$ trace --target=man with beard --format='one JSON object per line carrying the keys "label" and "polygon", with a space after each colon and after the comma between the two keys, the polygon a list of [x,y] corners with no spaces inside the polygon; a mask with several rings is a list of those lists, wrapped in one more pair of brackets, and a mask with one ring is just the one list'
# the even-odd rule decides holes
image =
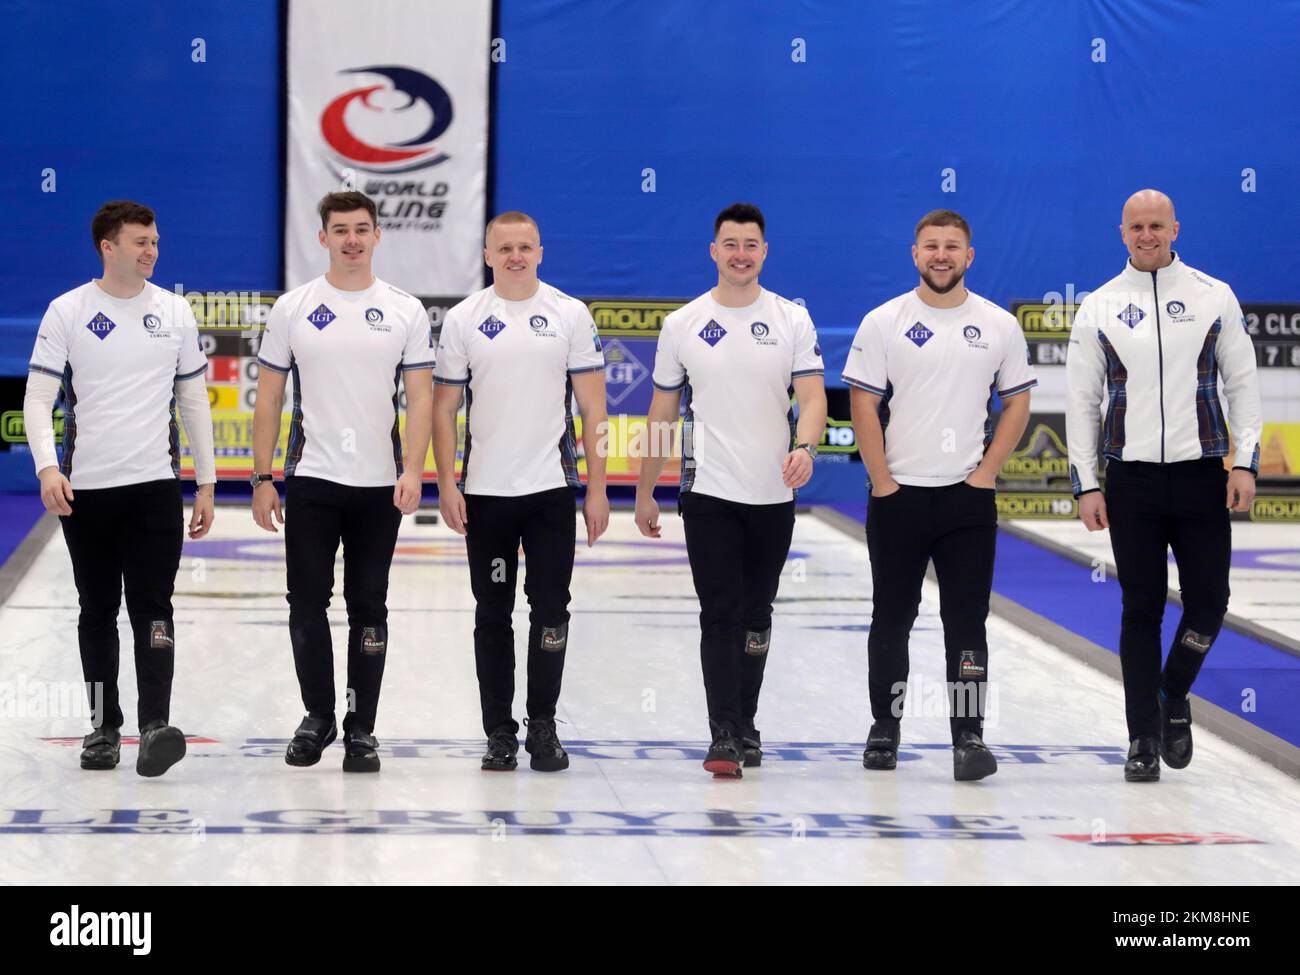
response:
{"label": "man with beard", "polygon": [[[996,772],[997,762],[982,740],[988,660],[985,626],[992,584],[997,517],[995,496],[997,472],[1024,432],[1029,416],[1029,390],[1038,383],[1028,363],[1027,345],[1014,316],[964,288],[962,279],[974,256],[968,223],[952,210],[934,210],[918,222],[912,256],[920,275],[919,286],[866,314],[853,341],[842,379],[851,387],[851,407],[859,449],[869,473],[871,492],[866,528],[873,579],[873,614],[868,642],[869,689],[873,719],[863,760],[866,769],[895,769],[909,668],[907,641],[918,611],[927,563],[933,558],[940,594],[955,779],[962,781],[981,779]],[[1002,415],[993,429],[993,394],[1002,398]]]}
{"label": "man with beard", "polygon": [[[1119,643],[1130,748],[1124,772],[1127,781],[1158,781],[1161,756],[1172,769],[1186,768],[1193,756],[1189,691],[1222,624],[1228,606],[1231,539],[1228,509],[1250,511],[1258,466],[1261,411],[1253,346],[1238,302],[1230,286],[1184,264],[1171,249],[1180,229],[1169,196],[1148,188],[1132,195],[1123,207],[1121,232],[1130,256],[1123,272],[1086,297],[1076,313],[1069,342],[1067,435],[1071,475],[1080,515],[1089,531],[1109,530],[1124,602]],[[1178,568],[1184,611],[1162,671],[1161,626],[1167,599],[1168,552],[1172,548]],[[1100,430],[1107,476],[1104,494],[1099,487],[1096,468]],[[1101,405],[1104,390],[1109,390],[1103,429]],[[1233,469],[1226,472],[1224,458],[1232,454]],[[1222,379],[1226,415],[1217,389]]]}

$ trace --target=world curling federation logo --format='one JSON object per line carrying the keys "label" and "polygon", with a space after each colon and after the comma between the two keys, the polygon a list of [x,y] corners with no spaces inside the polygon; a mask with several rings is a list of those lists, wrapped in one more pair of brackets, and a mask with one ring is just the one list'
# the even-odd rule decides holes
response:
{"label": "world curling federation logo", "polygon": [[446,132],[453,118],[452,102],[447,91],[431,77],[408,67],[389,65],[346,69],[340,74],[370,74],[387,79],[388,84],[369,84],[346,91],[329,102],[321,115],[320,130],[326,144],[347,164],[376,173],[405,173],[433,166],[451,157],[440,151],[433,142]]}

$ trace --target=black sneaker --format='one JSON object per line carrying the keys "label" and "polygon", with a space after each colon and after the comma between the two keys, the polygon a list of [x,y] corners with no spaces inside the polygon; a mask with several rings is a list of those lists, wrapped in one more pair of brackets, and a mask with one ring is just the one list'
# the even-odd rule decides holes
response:
{"label": "black sneaker", "polygon": [[116,728],[100,728],[83,738],[83,750],[80,757],[80,767],[85,770],[111,770],[119,764],[120,756],[120,730]]}
{"label": "black sneaker", "polygon": [[900,725],[896,722],[874,721],[870,729],[863,756],[863,764],[865,768],[875,770],[894,770],[897,764],[897,753],[900,741]]}
{"label": "black sneaker", "polygon": [[1131,741],[1128,757],[1124,767],[1124,775],[1127,782],[1151,782],[1158,781],[1160,777],[1160,762],[1158,752],[1161,744],[1156,736],[1138,736]]}
{"label": "black sneaker", "polygon": [[186,752],[186,741],[182,732],[159,719],[147,724],[140,733],[136,770],[139,775],[147,777],[159,777],[183,758]]}
{"label": "black sneaker", "polygon": [[1189,700],[1185,697],[1181,699],[1166,699],[1162,693],[1160,700],[1162,720],[1162,736],[1159,755],[1169,767],[1176,769],[1185,769],[1191,760],[1193,751],[1192,726]]}
{"label": "black sneaker", "polygon": [[975,781],[996,773],[997,767],[996,759],[976,732],[964,731],[959,736],[954,749],[954,778],[958,781]]}
{"label": "black sneaker", "polygon": [[727,728],[719,728],[715,732],[711,746],[703,763],[704,768],[716,776],[740,778],[742,776],[743,750],[741,742]]}
{"label": "black sneaker", "polygon": [[548,772],[563,770],[569,768],[569,757],[558,739],[554,719],[525,719],[525,725],[528,729],[524,747],[530,755],[530,767],[534,770]]}
{"label": "black sneaker", "polygon": [[343,772],[378,772],[380,768],[380,760],[377,754],[377,740],[373,735],[356,729],[344,731],[345,756],[342,765]]}
{"label": "black sneaker", "polygon": [[762,760],[761,736],[758,730],[750,726],[741,736],[743,767],[760,767]]}
{"label": "black sneaker", "polygon": [[487,750],[483,757],[481,765],[482,770],[501,771],[512,771],[516,769],[518,744],[516,733],[508,728],[499,728],[489,735]]}
{"label": "black sneaker", "polygon": [[320,717],[307,714],[295,731],[293,737],[286,750],[285,760],[287,764],[297,767],[308,767],[317,764],[325,747],[332,743],[337,737],[337,726],[334,716]]}

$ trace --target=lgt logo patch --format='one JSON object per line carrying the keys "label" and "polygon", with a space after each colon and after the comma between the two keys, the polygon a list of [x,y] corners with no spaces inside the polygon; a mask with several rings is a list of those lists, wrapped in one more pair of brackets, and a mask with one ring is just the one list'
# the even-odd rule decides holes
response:
{"label": "lgt logo patch", "polygon": [[106,317],[102,312],[98,312],[86,326],[87,329],[98,338],[102,340],[106,338],[116,326],[114,322]]}
{"label": "lgt logo patch", "polygon": [[307,316],[308,321],[315,326],[318,330],[322,330],[337,317],[326,305],[321,304]]}
{"label": "lgt logo patch", "polygon": [[1118,319],[1131,329],[1135,328],[1145,317],[1145,313],[1135,305],[1131,303],[1117,315]]}
{"label": "lgt logo patch", "polygon": [[714,320],[710,320],[702,330],[697,334],[700,338],[712,347],[714,346],[726,336],[726,331],[721,325]]}
{"label": "lgt logo patch", "polygon": [[935,334],[922,323],[916,322],[905,334],[906,338],[912,341],[918,348],[922,346]]}
{"label": "lgt logo patch", "polygon": [[493,315],[491,315],[478,326],[478,330],[482,333],[489,339],[493,339],[506,327],[504,323]]}

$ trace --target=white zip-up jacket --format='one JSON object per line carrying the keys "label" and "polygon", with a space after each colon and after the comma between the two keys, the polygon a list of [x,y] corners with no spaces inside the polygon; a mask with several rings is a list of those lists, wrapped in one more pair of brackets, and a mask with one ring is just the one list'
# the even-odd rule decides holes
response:
{"label": "white zip-up jacket", "polygon": [[[1183,264],[1175,253],[1170,265],[1152,272],[1139,271],[1129,262],[1122,273],[1085,297],[1075,313],[1068,349],[1067,445],[1074,496],[1099,489],[1097,472],[1098,436],[1104,457],[1122,461],[1170,463],[1229,454],[1229,422],[1235,442],[1234,467],[1257,472],[1262,424],[1254,350],[1238,301],[1228,285]],[[1220,379],[1228,407],[1226,419],[1219,393]]]}

